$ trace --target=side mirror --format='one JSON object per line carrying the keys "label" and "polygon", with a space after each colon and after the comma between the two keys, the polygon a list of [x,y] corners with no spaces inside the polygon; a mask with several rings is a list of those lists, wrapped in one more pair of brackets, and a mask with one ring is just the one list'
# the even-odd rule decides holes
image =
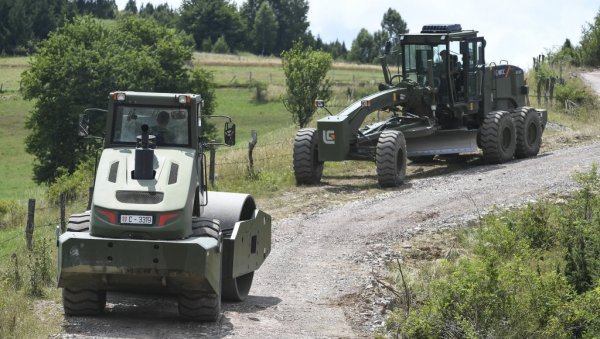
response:
{"label": "side mirror", "polygon": [[81,137],[87,137],[89,134],[89,118],[88,114],[80,114],[79,117],[78,132],[78,136]]}
{"label": "side mirror", "polygon": [[392,43],[391,40],[389,40],[385,43],[384,54],[386,55],[390,55],[392,47]]}
{"label": "side mirror", "polygon": [[108,111],[104,109],[94,108],[87,108],[79,117],[78,136],[83,137],[97,137],[98,135],[102,135],[106,127],[106,120]]}
{"label": "side mirror", "polygon": [[229,146],[231,146],[235,145],[235,125],[233,122],[230,127],[228,122],[225,123],[224,136],[224,143]]}

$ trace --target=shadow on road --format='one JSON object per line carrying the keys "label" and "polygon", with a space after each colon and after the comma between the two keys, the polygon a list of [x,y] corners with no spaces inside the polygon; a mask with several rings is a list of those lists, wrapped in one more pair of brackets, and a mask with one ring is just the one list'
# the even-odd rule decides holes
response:
{"label": "shadow on road", "polygon": [[144,296],[114,293],[109,293],[107,299],[107,307],[104,313],[98,316],[82,317],[65,317],[64,325],[65,337],[71,338],[75,337],[132,338],[166,338],[189,337],[190,333],[194,333],[194,337],[203,337],[220,338],[229,335],[234,329],[231,319],[227,316],[227,312],[252,313],[272,307],[280,303],[281,299],[275,297],[249,296],[243,303],[223,302],[221,316],[217,322],[203,323],[182,320],[178,315],[177,298],[172,296],[164,296],[156,295]]}

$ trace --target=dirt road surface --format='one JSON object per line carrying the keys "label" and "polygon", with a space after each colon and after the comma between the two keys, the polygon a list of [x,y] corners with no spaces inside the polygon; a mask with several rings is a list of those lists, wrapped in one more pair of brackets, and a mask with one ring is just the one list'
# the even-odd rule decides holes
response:
{"label": "dirt road surface", "polygon": [[[571,175],[576,171],[588,171],[594,162],[600,162],[600,142],[541,153],[538,157],[496,165],[484,165],[479,162],[450,173],[428,177],[410,176],[406,184],[396,189],[382,190],[364,199],[331,206],[327,197],[347,193],[343,188],[343,178],[324,178],[325,186],[301,188],[295,200],[315,200],[308,206],[318,206],[298,215],[273,221],[273,250],[262,268],[256,272],[250,297],[243,303],[225,303],[220,321],[210,325],[178,320],[176,300],[158,296],[141,297],[109,294],[107,310],[101,317],[74,317],[65,319],[65,332],[57,337],[72,338],[99,337],[122,338],[290,338],[369,337],[384,318],[387,301],[376,293],[364,293],[374,290],[373,272],[385,271],[385,263],[398,254],[390,248],[416,235],[434,230],[459,227],[490,208],[517,205],[556,193],[571,191],[575,186]],[[600,73],[590,73],[584,78],[600,90]],[[54,305],[59,313],[61,305]]]}
{"label": "dirt road surface", "polygon": [[585,81],[595,90],[596,94],[600,96],[600,71],[594,71],[596,72],[583,73],[582,76]]}
{"label": "dirt road surface", "polygon": [[[248,299],[242,303],[224,303],[221,320],[214,324],[199,324],[177,320],[176,300],[156,296],[144,298],[109,294],[107,311],[103,316],[90,318],[80,317],[66,318],[64,337],[109,337],[118,338],[151,337],[191,338],[202,337],[248,338],[358,337],[368,337],[371,323],[380,316],[381,307],[373,300],[374,309],[361,310],[353,297],[372,287],[371,270],[381,268],[381,264],[389,254],[388,247],[429,228],[452,227],[494,206],[516,205],[554,193],[572,190],[576,186],[571,178],[574,171],[588,171],[593,162],[600,162],[600,143],[594,143],[542,154],[537,157],[498,165],[478,165],[446,175],[410,180],[402,187],[385,191],[363,201],[356,201],[332,208],[323,202],[324,209],[274,222],[272,253],[261,269],[256,272],[254,284]],[[306,188],[314,192],[305,198],[310,199],[329,189],[325,187]]]}

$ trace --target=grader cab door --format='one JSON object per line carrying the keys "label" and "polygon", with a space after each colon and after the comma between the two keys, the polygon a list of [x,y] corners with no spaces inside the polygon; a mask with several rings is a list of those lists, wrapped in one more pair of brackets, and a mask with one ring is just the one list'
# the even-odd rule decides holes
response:
{"label": "grader cab door", "polygon": [[483,84],[485,68],[485,47],[486,43],[483,37],[473,38],[461,42],[461,53],[463,56],[463,61],[465,76],[465,82],[464,87],[466,90],[466,101],[470,107],[479,107],[483,99]]}

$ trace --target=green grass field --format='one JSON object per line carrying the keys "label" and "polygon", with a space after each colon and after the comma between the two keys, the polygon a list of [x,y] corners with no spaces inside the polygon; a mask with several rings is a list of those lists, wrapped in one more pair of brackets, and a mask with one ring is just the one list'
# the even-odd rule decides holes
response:
{"label": "green grass field", "polygon": [[[240,185],[238,165],[245,169],[247,143],[250,139],[250,130],[256,130],[258,134],[257,157],[257,165],[280,170],[283,165],[291,168],[291,160],[292,142],[296,129],[293,124],[291,115],[284,107],[281,98],[285,91],[285,81],[280,59],[270,57],[218,55],[195,52],[193,64],[213,72],[217,87],[217,103],[216,114],[232,116],[236,124],[238,145],[232,150],[222,148],[218,152],[218,159],[223,161],[217,167],[217,174],[226,179],[230,174],[235,178],[229,183],[221,182],[221,189],[233,189]],[[22,99],[19,89],[21,73],[29,68],[27,57],[0,58],[0,127],[0,159],[0,177],[5,178],[0,188],[0,199],[17,199],[23,201],[31,197],[42,197],[45,189],[36,185],[32,180],[32,172],[34,157],[25,152],[24,142],[29,130],[25,129],[25,121],[34,103]],[[328,76],[334,83],[333,91],[335,98],[331,101],[341,106],[347,102],[346,96],[349,88],[358,96],[374,90],[381,72],[377,67],[335,63]],[[258,81],[267,85],[267,102],[261,103],[255,101],[256,89],[247,85],[253,81]],[[293,176],[289,173],[284,176],[287,184],[293,184]],[[212,122],[220,128],[224,123],[216,119]],[[288,159],[281,163],[272,159],[282,159],[289,155]]]}
{"label": "green grass field", "polygon": [[0,188],[0,199],[12,198],[17,199],[24,199],[37,194],[38,187],[32,180],[32,165],[34,158],[26,152],[24,142],[28,132],[25,128],[25,121],[32,106],[31,102],[23,100],[19,91],[20,77],[22,72],[28,68],[27,58],[19,57],[15,58],[0,58],[0,86],[3,90],[0,94],[0,146],[0,160],[0,175],[3,183]]}

